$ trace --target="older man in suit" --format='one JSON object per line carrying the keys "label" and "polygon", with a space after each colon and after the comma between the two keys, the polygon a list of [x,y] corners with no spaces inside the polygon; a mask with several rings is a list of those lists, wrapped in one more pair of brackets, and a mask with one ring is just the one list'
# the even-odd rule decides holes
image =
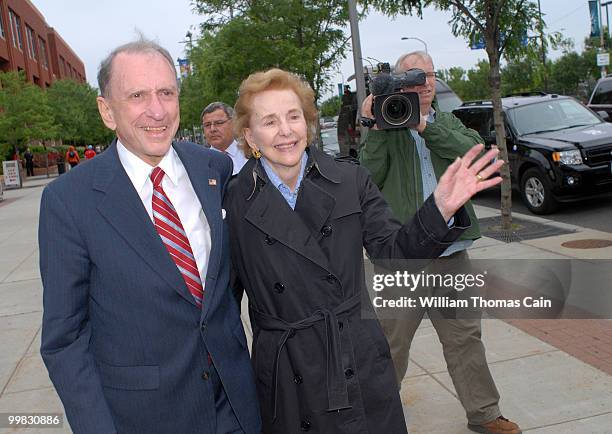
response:
{"label": "older man in suit", "polygon": [[228,289],[229,274],[228,237],[221,200],[233,166],[228,156],[192,144],[171,142],[180,124],[176,73],[170,53],[156,44],[142,39],[115,49],[100,65],[98,107],[105,125],[116,132],[117,138],[106,152],[50,184],[44,191],[41,206],[39,235],[41,270],[44,288],[44,310],[41,353],[64,407],[74,433],[260,433],[261,428],[252,371],[238,309]]}

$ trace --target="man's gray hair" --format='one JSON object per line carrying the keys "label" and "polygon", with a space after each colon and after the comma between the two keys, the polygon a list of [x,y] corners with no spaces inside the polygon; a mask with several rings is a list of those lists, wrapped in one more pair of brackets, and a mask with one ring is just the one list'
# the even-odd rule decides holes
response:
{"label": "man's gray hair", "polygon": [[220,109],[224,111],[228,118],[232,119],[234,115],[234,109],[230,106],[222,102],[212,102],[205,107],[202,112],[200,116],[200,120],[203,120],[204,115],[209,114],[215,111]]}
{"label": "man's gray hair", "polygon": [[414,51],[402,55],[398,59],[395,65],[394,70],[396,72],[405,72],[405,70],[402,66],[403,61],[410,57],[417,57],[424,61],[429,61],[433,64],[433,60],[431,56],[427,52],[423,51]]}
{"label": "man's gray hair", "polygon": [[105,97],[109,95],[110,87],[110,82],[112,75],[112,66],[114,58],[121,53],[128,53],[132,54],[139,53],[145,53],[160,54],[163,58],[167,60],[173,71],[176,78],[177,72],[173,60],[169,52],[157,43],[141,36],[138,40],[124,44],[114,49],[100,64],[97,78],[101,96]]}

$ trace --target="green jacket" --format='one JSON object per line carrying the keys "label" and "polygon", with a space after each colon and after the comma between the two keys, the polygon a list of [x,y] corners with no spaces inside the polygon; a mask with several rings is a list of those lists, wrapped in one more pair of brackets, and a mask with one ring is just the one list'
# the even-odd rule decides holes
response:
{"label": "green jacket", "polygon": [[[395,216],[403,222],[412,217],[423,203],[423,192],[420,163],[413,137],[408,129],[394,129],[392,130],[370,130],[360,151],[360,163],[369,170],[374,181],[378,186],[391,208]],[[438,180],[446,169],[458,156],[463,156],[473,145],[484,142],[476,131],[466,128],[457,117],[450,113],[441,112],[436,108],[436,121],[428,124],[421,135],[431,153],[432,164]],[[471,226],[459,239],[476,239],[480,237],[479,225],[472,205],[468,201],[466,208],[471,221]]]}

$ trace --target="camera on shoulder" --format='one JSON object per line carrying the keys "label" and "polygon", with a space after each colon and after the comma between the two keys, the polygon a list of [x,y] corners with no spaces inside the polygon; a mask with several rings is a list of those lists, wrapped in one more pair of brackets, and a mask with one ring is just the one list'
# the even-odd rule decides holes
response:
{"label": "camera on shoulder", "polygon": [[381,129],[409,128],[417,126],[420,122],[420,110],[418,93],[414,92],[402,92],[402,89],[413,86],[421,85],[425,83],[426,79],[426,75],[423,70],[414,68],[401,73],[380,73],[373,77],[369,85],[371,93],[375,96],[372,109],[377,127]]}

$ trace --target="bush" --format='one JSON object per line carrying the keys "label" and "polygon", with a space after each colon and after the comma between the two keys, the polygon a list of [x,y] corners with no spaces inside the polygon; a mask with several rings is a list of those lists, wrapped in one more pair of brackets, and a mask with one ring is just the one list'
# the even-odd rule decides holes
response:
{"label": "bush", "polygon": [[48,149],[41,145],[38,145],[34,146],[30,146],[30,149],[33,154],[44,154],[48,152]]}

